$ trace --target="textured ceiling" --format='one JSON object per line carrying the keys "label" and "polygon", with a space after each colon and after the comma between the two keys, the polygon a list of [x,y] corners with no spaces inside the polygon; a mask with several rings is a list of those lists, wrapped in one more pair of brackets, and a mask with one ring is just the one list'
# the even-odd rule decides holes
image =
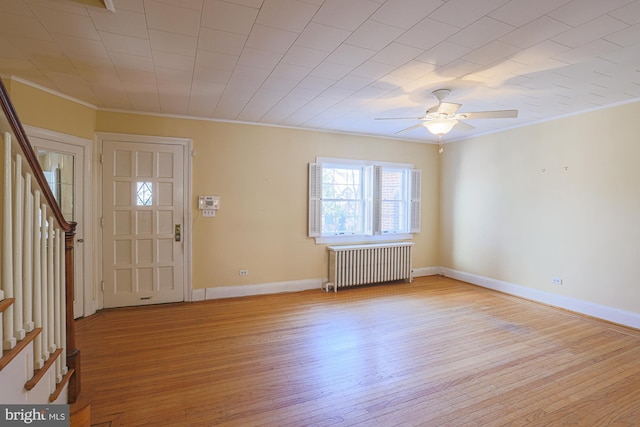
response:
{"label": "textured ceiling", "polygon": [[640,98],[640,0],[201,0],[112,0],[115,12],[69,0],[0,0],[0,74],[5,77],[15,76],[101,108],[168,114],[386,136],[423,141],[437,140],[423,128],[395,135],[416,121],[375,121],[376,117],[420,116],[437,102],[430,93],[439,88],[452,89],[447,101],[463,104],[459,112],[518,108],[518,119],[469,120],[476,130],[450,132],[444,141],[530,123]]}

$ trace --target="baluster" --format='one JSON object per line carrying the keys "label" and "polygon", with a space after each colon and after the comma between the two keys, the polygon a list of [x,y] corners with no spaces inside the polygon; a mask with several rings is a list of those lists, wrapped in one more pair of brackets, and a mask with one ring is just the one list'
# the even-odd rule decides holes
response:
{"label": "baluster", "polygon": [[[11,135],[7,132],[4,133],[4,157],[3,218],[2,239],[3,243],[2,258],[2,288],[4,292],[4,297],[9,298],[14,298],[13,284],[13,280],[12,219],[12,167],[11,144]],[[17,341],[14,335],[14,320],[13,307],[9,306],[4,312],[3,321],[3,350],[11,349],[16,346]]]}
{"label": "baluster", "polygon": [[[43,325],[42,308],[42,302],[41,251],[42,239],[41,224],[43,222],[40,206],[40,191],[36,190],[34,196],[33,229],[33,292],[33,310],[34,326],[41,329]],[[42,369],[45,360],[43,357],[43,341],[42,332],[36,336],[34,344],[34,365],[35,369]]]}
{"label": "baluster", "polygon": [[41,241],[41,300],[42,340],[42,355],[45,362],[50,356],[48,344],[49,340],[48,339],[49,332],[48,323],[48,304],[47,302],[49,298],[48,289],[48,267],[47,244],[47,205],[43,203],[41,206],[41,221],[40,225]]}
{"label": "baluster", "polygon": [[[59,249],[62,244],[60,229],[56,228],[54,232],[54,244],[53,248],[54,252],[54,262],[53,266],[54,274],[54,337],[54,344],[56,348],[61,348],[62,344],[61,340],[62,336],[61,329],[62,331],[61,304],[62,289],[60,273],[61,258]],[[60,382],[62,379],[62,357],[58,357],[56,360],[56,382]]]}
{"label": "baluster", "polygon": [[24,290],[23,299],[24,327],[26,332],[30,332],[34,330],[33,311],[33,276],[34,272],[33,255],[34,251],[33,240],[33,213],[34,201],[31,187],[32,181],[31,173],[27,173],[25,177],[25,197],[26,199],[24,213],[24,233],[23,242],[24,246],[23,263],[23,270]]}
{"label": "baluster", "polygon": [[48,221],[47,240],[47,299],[46,301],[48,306],[47,311],[47,320],[46,327],[48,330],[48,347],[47,345],[50,355],[56,351],[55,338],[55,306],[54,302],[55,298],[55,282],[54,271],[55,267],[54,262],[54,242],[53,217],[49,217]]}
{"label": "baluster", "polygon": [[66,247],[66,234],[60,230],[59,252],[60,264],[60,278],[61,283],[60,308],[59,314],[61,327],[61,334],[60,347],[63,348],[63,353],[61,356],[61,364],[62,368],[61,371],[62,375],[66,375],[68,371],[66,353],[67,355],[67,343],[66,339],[67,335],[67,329],[66,324],[67,320],[66,305],[66,259],[65,255]]}
{"label": "baluster", "polygon": [[14,336],[17,340],[21,340],[25,338],[24,322],[23,315],[23,267],[22,263],[23,247],[23,207],[24,199],[22,169],[22,155],[16,155],[15,164],[15,172],[14,177],[15,181],[14,190],[14,202],[13,206],[14,210],[13,227],[13,252],[14,296],[15,300],[14,305]]}

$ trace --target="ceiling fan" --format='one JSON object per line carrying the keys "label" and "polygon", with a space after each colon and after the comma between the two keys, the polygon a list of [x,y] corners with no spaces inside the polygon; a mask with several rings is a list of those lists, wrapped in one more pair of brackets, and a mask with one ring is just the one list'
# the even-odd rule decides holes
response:
{"label": "ceiling fan", "polygon": [[415,120],[420,120],[420,122],[407,128],[400,130],[396,134],[412,130],[423,126],[427,128],[431,133],[440,137],[449,132],[456,126],[460,129],[464,129],[471,130],[475,127],[462,121],[468,119],[509,118],[515,118],[518,114],[518,110],[503,110],[472,112],[457,113],[462,104],[443,102],[446,97],[450,94],[450,90],[446,89],[439,89],[431,93],[439,101],[437,105],[430,108],[426,111],[424,116],[418,117],[376,118],[376,120],[400,120],[404,119]]}

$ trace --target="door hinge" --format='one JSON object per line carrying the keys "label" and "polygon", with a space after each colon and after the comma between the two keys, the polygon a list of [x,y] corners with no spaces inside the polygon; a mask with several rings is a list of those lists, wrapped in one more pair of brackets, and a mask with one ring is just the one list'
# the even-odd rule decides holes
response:
{"label": "door hinge", "polygon": [[100,223],[101,227],[104,227],[104,217],[101,217],[100,219]]}
{"label": "door hinge", "polygon": [[100,162],[101,164],[104,163],[104,154],[100,154]]}

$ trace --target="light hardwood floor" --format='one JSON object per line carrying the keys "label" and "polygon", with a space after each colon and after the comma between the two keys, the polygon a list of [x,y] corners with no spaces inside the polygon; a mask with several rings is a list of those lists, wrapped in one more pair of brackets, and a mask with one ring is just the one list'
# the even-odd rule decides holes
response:
{"label": "light hardwood floor", "polygon": [[424,426],[573,425],[591,426],[640,425],[640,332],[501,294],[439,276],[417,278],[412,284],[402,283],[342,290],[336,294],[316,291],[103,311],[77,323],[77,341],[82,352],[83,392],[92,393],[92,424],[108,425],[108,420],[118,420],[122,426],[355,426]]}

